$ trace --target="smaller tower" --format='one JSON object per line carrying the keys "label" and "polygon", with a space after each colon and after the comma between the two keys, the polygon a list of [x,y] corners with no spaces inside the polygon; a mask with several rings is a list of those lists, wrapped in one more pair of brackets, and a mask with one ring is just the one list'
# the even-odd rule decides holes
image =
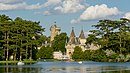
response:
{"label": "smaller tower", "polygon": [[83,31],[82,29],[79,37],[80,44],[85,44],[86,43],[86,39]]}
{"label": "smaller tower", "polygon": [[60,27],[58,27],[56,26],[56,22],[54,22],[54,24],[50,27],[51,37],[50,42],[52,42],[53,41],[55,36],[60,34],[60,29],[61,31]]}
{"label": "smaller tower", "polygon": [[66,49],[66,54],[68,58],[69,59],[73,59],[71,57],[74,51],[75,46],[77,46],[78,42],[75,35],[74,30],[72,27],[72,31],[70,35],[69,40],[65,47]]}
{"label": "smaller tower", "polygon": [[82,28],[79,38],[79,45],[82,49],[82,51],[85,51],[86,50],[86,46],[85,42],[86,44],[86,39]]}

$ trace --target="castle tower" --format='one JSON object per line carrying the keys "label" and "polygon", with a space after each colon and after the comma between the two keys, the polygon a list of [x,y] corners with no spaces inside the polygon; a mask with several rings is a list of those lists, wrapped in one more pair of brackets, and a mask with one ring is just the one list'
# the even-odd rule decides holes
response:
{"label": "castle tower", "polygon": [[78,43],[74,32],[74,28],[72,28],[72,32],[71,32],[68,44],[77,44]]}
{"label": "castle tower", "polygon": [[86,39],[83,31],[82,29],[79,37],[79,45],[82,49],[82,51],[85,51],[86,49],[86,43],[85,45],[86,41]]}
{"label": "castle tower", "polygon": [[79,37],[80,44],[85,44],[86,43],[86,39],[83,31],[82,29]]}
{"label": "castle tower", "polygon": [[79,45],[78,44],[78,42],[75,35],[74,30],[72,27],[72,32],[71,32],[69,40],[65,47],[66,49],[66,54],[68,58],[69,59],[73,59],[71,57],[74,51],[75,46]]}
{"label": "castle tower", "polygon": [[54,24],[50,27],[51,37],[50,41],[53,41],[55,36],[60,34],[60,30],[62,30],[60,28],[56,26],[56,22],[54,22]]}

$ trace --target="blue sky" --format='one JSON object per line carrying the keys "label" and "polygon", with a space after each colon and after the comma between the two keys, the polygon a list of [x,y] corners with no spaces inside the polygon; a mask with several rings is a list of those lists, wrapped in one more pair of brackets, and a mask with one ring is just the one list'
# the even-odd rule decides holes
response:
{"label": "blue sky", "polygon": [[129,18],[130,18],[130,0],[0,0],[0,14],[5,14],[9,16],[14,19],[17,17],[21,17],[24,19],[42,22],[39,24],[42,25],[43,28],[46,28],[44,34],[48,36],[50,35],[50,33],[49,29],[52,24],[53,26],[54,21],[56,21],[58,26],[61,28],[61,32],[67,32],[68,36],[69,35],[72,29],[73,26],[77,36],[79,36],[79,34],[82,28],[86,34],[89,30],[94,29],[90,26],[94,24],[95,24],[101,19],[112,19],[117,20],[122,17]]}

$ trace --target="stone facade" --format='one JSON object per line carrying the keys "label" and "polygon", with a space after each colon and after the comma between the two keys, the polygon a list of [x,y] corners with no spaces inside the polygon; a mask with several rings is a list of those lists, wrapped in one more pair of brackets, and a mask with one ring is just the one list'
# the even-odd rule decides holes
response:
{"label": "stone facade", "polygon": [[54,52],[53,53],[53,58],[56,59],[62,60],[63,56],[61,51],[56,51]]}
{"label": "stone facade", "polygon": [[82,48],[82,51],[89,50],[96,50],[100,47],[99,46],[92,44],[87,44],[86,46],[85,42],[86,44],[86,40],[83,30],[81,30],[80,36],[77,38],[75,35],[74,30],[72,27],[72,32],[71,32],[69,40],[66,44],[65,49],[66,47],[66,54],[68,58],[68,59],[72,59],[72,57],[71,57],[74,51],[74,49],[77,45],[78,46]]}

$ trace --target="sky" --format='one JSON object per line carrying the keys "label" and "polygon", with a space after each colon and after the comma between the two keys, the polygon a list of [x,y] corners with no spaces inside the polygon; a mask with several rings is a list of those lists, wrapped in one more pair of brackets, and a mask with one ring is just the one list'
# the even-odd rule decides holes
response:
{"label": "sky", "polygon": [[118,20],[123,17],[126,18],[130,19],[130,0],[0,0],[0,14],[5,14],[14,19],[17,17],[20,17],[27,20],[38,21],[40,21],[40,25],[44,28],[45,28],[45,32],[43,34],[47,36],[51,35],[50,34],[50,28],[56,20],[56,22],[57,26],[61,28],[61,32],[66,32],[69,36],[70,34],[73,26],[77,37],[80,33],[83,28],[84,31],[86,35],[89,31],[95,28],[91,27],[92,25],[97,24],[98,21],[102,19],[107,19]]}

